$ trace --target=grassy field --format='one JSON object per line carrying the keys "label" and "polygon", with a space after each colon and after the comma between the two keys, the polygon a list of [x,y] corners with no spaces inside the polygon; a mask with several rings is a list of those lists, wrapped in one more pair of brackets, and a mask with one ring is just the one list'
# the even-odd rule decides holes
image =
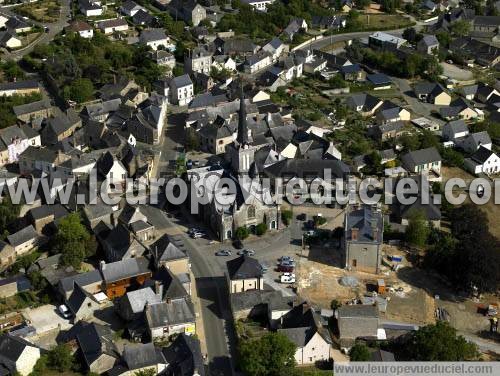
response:
{"label": "grassy field", "polygon": [[45,22],[49,23],[57,21],[60,13],[60,6],[57,0],[41,0],[35,3],[24,4],[19,6],[15,8],[15,12],[21,15],[29,18],[38,22]]}
{"label": "grassy field", "polygon": [[407,26],[411,24],[410,20],[400,15],[382,14],[361,14],[358,19],[362,24],[365,29],[386,29],[401,28]]}

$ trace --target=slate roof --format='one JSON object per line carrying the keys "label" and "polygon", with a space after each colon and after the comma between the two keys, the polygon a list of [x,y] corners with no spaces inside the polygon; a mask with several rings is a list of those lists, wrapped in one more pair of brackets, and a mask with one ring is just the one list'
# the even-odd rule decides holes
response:
{"label": "slate roof", "polygon": [[67,305],[70,310],[75,314],[79,311],[81,307],[87,298],[94,300],[93,295],[84,290],[78,283],[75,283],[73,292],[67,301]]}
{"label": "slate roof", "polygon": [[169,301],[156,304],[148,305],[146,309],[146,316],[149,328],[156,328],[168,326],[195,322],[194,306],[188,299],[182,298],[180,299],[173,299]]}
{"label": "slate roof", "polygon": [[22,115],[40,111],[45,109],[49,109],[52,107],[49,101],[45,99],[43,100],[37,101],[21,105],[15,106],[14,105],[13,110],[14,114],[18,117]]}
{"label": "slate roof", "polygon": [[145,367],[166,363],[165,359],[161,351],[152,343],[140,344],[130,344],[125,346],[123,350],[123,358],[129,370],[139,369]]}
{"label": "slate roof", "polygon": [[304,347],[310,340],[316,332],[316,328],[312,327],[301,327],[297,328],[292,328],[278,329],[278,333],[284,334],[285,336],[299,348]]}
{"label": "slate roof", "polygon": [[437,39],[435,35],[430,34],[426,34],[421,40],[421,43],[425,44],[428,47],[439,45],[439,41]]}
{"label": "slate roof", "polygon": [[470,157],[473,161],[479,164],[482,164],[486,162],[494,153],[492,150],[488,149],[483,146],[480,146],[476,152]]}
{"label": "slate roof", "polygon": [[256,278],[263,278],[262,269],[259,262],[255,259],[246,255],[242,255],[232,260],[226,262],[229,276],[231,280],[247,279]]}
{"label": "slate roof", "polygon": [[279,161],[265,168],[264,171],[267,175],[275,178],[278,177],[291,177],[293,176],[313,179],[319,177],[324,179],[324,173],[326,169],[330,169],[332,178],[336,177],[339,178],[343,178],[350,173],[350,169],[344,162],[336,160],[301,159],[284,159],[286,160]]}
{"label": "slate roof", "polygon": [[[374,210],[369,205],[364,205],[358,209],[355,208],[347,213],[346,216],[345,232],[346,240],[353,242],[364,242],[382,243],[383,225],[383,217],[381,213]],[[352,240],[352,229],[358,228],[358,235],[357,240]],[[375,228],[378,232],[378,237],[375,236]]]}
{"label": "slate roof", "polygon": [[386,85],[392,84],[392,80],[386,75],[382,73],[375,73],[377,74],[373,74],[367,75],[366,79],[372,83],[372,84],[377,86]]}
{"label": "slate roof", "polygon": [[149,304],[155,304],[161,302],[161,297],[156,294],[151,287],[143,288],[129,292],[120,299],[120,306],[128,305],[133,313],[139,313],[143,312],[146,305]]}
{"label": "slate roof", "polygon": [[146,29],[142,31],[140,36],[140,40],[145,43],[155,41],[165,40],[167,37],[164,30],[162,29],[154,28],[152,29]]}
{"label": "slate roof", "polygon": [[154,242],[150,247],[153,253],[157,253],[159,256],[159,261],[171,261],[180,259],[184,259],[188,257],[186,253],[178,248],[170,239],[165,233],[164,235]]}
{"label": "slate roof", "polygon": [[23,339],[19,337],[8,334],[0,335],[0,363],[6,366],[10,371],[15,372],[15,364],[27,346],[35,347],[34,345]]}
{"label": "slate roof", "polygon": [[35,80],[23,80],[25,81],[20,81],[1,83],[0,86],[0,91],[14,90],[33,89],[39,88],[39,82]]}
{"label": "slate roof", "polygon": [[176,338],[171,345],[162,350],[164,356],[168,364],[169,364],[168,369],[171,374],[177,376],[190,376],[196,374],[200,376],[205,376],[205,368],[199,340],[183,333],[176,337]]}
{"label": "slate roof", "polygon": [[441,157],[439,153],[435,147],[429,147],[431,148],[423,149],[419,150],[410,152],[402,156],[401,158],[404,164],[409,163],[414,166],[431,163],[437,161],[441,161]]}
{"label": "slate roof", "polygon": [[8,242],[14,247],[18,246],[22,244],[38,237],[39,236],[36,231],[32,225],[30,225],[15,233],[8,236],[7,237]]}
{"label": "slate roof", "polygon": [[377,318],[379,317],[378,312],[378,308],[374,306],[368,305],[342,305],[338,310],[338,318],[357,318],[368,317]]}
{"label": "slate roof", "polygon": [[115,27],[124,26],[128,25],[128,24],[125,19],[121,18],[117,18],[115,19],[105,20],[98,23],[99,28],[111,28]]}
{"label": "slate roof", "polygon": [[59,281],[60,286],[65,293],[69,292],[73,290],[75,284],[85,287],[91,284],[97,283],[102,281],[102,277],[99,270],[96,269],[91,271],[83,273],[76,274],[76,275],[63,278]]}
{"label": "slate roof", "polygon": [[470,134],[469,135],[468,137],[472,138],[474,143],[477,145],[491,144],[491,139],[487,131],[480,131],[482,132],[478,132]]}
{"label": "slate roof", "polygon": [[176,88],[179,88],[191,85],[193,85],[193,84],[188,74],[183,74],[185,75],[178,76],[172,79],[171,81],[172,85]]}
{"label": "slate roof", "polygon": [[141,275],[150,272],[149,267],[149,262],[146,258],[138,257],[115,262],[103,265],[102,272],[103,278],[106,283],[114,282],[122,279],[129,278]]}
{"label": "slate roof", "polygon": [[85,363],[89,366],[99,359],[101,355],[106,354],[119,359],[119,354],[118,350],[113,342],[113,334],[111,330],[108,326],[93,323],[88,325],[76,335],[76,338],[84,358]]}

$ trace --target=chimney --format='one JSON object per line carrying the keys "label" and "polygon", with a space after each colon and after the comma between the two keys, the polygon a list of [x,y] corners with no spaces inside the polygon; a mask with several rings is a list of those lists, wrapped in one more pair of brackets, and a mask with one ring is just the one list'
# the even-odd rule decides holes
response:
{"label": "chimney", "polygon": [[356,241],[358,240],[358,236],[359,230],[358,228],[352,228],[351,231],[351,239],[352,241]]}
{"label": "chimney", "polygon": [[155,292],[157,295],[161,295],[162,293],[162,287],[160,281],[155,281],[155,282],[154,286]]}

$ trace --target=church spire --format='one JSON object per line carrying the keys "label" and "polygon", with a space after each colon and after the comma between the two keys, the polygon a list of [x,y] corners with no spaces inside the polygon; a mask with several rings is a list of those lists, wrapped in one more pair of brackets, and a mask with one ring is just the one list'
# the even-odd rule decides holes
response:
{"label": "church spire", "polygon": [[244,97],[243,89],[243,85],[241,83],[240,104],[238,126],[237,141],[240,147],[242,147],[249,144],[248,134],[246,107]]}

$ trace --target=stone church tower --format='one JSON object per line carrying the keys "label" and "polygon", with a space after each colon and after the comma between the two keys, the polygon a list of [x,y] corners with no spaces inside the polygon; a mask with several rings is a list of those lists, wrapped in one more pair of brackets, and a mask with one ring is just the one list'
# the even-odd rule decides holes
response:
{"label": "stone church tower", "polygon": [[257,151],[257,147],[250,145],[250,138],[247,123],[247,119],[246,106],[243,93],[243,89],[241,89],[240,104],[238,123],[237,138],[232,144],[227,147],[228,156],[231,163],[231,167],[235,174],[240,176],[243,175],[248,174],[254,163],[255,152]]}

